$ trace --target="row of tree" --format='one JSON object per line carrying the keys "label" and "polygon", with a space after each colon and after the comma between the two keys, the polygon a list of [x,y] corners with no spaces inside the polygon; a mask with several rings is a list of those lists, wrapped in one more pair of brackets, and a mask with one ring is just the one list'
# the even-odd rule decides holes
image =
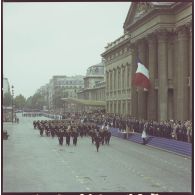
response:
{"label": "row of tree", "polygon": [[[12,101],[15,108],[20,110],[24,108],[31,109],[43,109],[43,106],[49,107],[49,103],[42,94],[38,93],[35,93],[34,95],[27,98],[26,98],[22,95],[21,94],[17,96],[12,99],[12,97],[11,93],[7,92],[9,93],[5,93],[3,97],[3,106],[9,107],[7,106],[12,106]],[[68,92],[65,92],[59,89],[57,89],[56,92],[53,97],[53,102],[52,102],[54,110],[55,109],[64,107],[63,106],[63,100],[62,102],[61,98],[67,98],[68,96]]]}
{"label": "row of tree", "polygon": [[13,104],[16,109],[20,109],[20,110],[24,108],[33,109],[43,109],[43,106],[48,106],[48,103],[41,94],[37,93],[36,93],[28,98],[27,99],[22,95],[21,94],[17,96],[12,99],[12,95],[9,93],[5,93],[3,97],[3,106],[9,107],[7,106],[12,106],[12,102],[13,100]]}

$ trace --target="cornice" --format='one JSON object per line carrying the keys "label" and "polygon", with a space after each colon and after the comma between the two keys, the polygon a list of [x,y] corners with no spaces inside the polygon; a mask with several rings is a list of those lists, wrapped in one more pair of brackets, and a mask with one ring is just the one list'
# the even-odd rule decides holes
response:
{"label": "cornice", "polygon": [[102,56],[103,57],[104,57],[110,53],[115,51],[122,47],[123,47],[126,43],[128,47],[129,46],[131,37],[128,38],[121,42],[115,45],[109,49],[108,49],[100,55]]}
{"label": "cornice", "polygon": [[118,61],[126,57],[131,55],[132,51],[129,51],[125,53],[121,55],[120,55],[109,61],[106,61],[105,66],[109,65]]}
{"label": "cornice", "polygon": [[137,20],[133,23],[129,24],[126,28],[128,32],[131,32],[138,28],[144,24],[149,20],[151,20],[151,19],[156,17],[156,16],[164,14],[169,15],[167,14],[172,15],[175,13],[171,12],[171,8],[164,9],[160,8],[156,8],[151,10],[150,11],[145,13],[141,18]]}

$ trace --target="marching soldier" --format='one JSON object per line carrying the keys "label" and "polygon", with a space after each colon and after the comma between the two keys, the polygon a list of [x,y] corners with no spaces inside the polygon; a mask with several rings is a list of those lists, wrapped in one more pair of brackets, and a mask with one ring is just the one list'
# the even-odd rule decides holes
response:
{"label": "marching soldier", "polygon": [[95,143],[97,151],[98,153],[99,149],[100,143],[101,138],[100,138],[99,134],[95,136]]}
{"label": "marching soldier", "polygon": [[63,139],[64,133],[60,128],[58,136],[59,144],[59,145],[63,145]]}

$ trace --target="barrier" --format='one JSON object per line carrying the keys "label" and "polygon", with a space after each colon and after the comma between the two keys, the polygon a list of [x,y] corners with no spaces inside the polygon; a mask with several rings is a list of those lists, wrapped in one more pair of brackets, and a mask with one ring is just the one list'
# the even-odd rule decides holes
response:
{"label": "barrier", "polygon": [[[189,157],[193,156],[192,155],[192,144],[187,142],[179,141],[171,139],[163,138],[161,137],[149,136],[146,145],[161,149],[168,151],[173,152],[177,154],[182,155]],[[124,139],[141,144],[143,143],[143,141],[141,137],[141,134],[139,133],[128,134],[123,132],[120,132],[118,128],[110,128],[110,130],[113,136]],[[126,136],[123,135],[127,134],[126,135]]]}

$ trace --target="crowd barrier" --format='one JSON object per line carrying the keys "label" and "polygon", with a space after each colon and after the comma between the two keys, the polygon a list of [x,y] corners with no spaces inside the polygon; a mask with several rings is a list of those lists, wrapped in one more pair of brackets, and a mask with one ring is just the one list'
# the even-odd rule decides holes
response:
{"label": "crowd barrier", "polygon": [[[173,152],[177,154],[182,155],[187,157],[191,157],[192,155],[192,144],[187,142],[180,141],[172,139],[162,138],[163,137],[148,136],[147,144],[146,145],[154,147],[168,151]],[[141,134],[136,132],[127,134],[126,132],[122,132],[117,128],[110,128],[110,130],[113,136],[117,137],[141,144],[143,143],[143,141],[141,137]]]}

